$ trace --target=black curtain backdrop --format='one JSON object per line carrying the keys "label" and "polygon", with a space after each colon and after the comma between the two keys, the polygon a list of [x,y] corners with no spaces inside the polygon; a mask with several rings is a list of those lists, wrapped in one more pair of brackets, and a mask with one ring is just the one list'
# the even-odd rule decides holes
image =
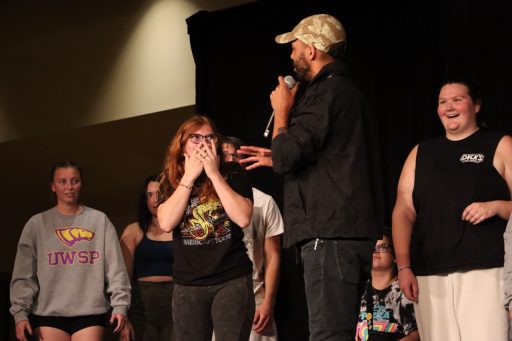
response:
{"label": "black curtain backdrop", "polygon": [[[512,71],[512,7],[509,0],[393,1],[389,2],[316,0],[312,1],[260,1],[216,12],[199,12],[187,19],[191,46],[196,65],[196,110],[213,118],[223,134],[241,137],[247,144],[270,147],[270,138],[265,139],[262,135],[271,111],[269,96],[276,84],[278,75],[294,74],[289,57],[291,46],[275,44],[274,37],[278,34],[290,31],[301,19],[309,15],[320,13],[332,14],[343,23],[348,36],[347,57],[354,81],[366,96],[370,108],[372,125],[379,128],[371,134],[378,147],[374,175],[382,184],[380,191],[385,224],[389,224],[397,183],[403,163],[412,147],[420,141],[444,133],[436,112],[437,94],[442,81],[456,77],[474,78],[480,84],[483,96],[482,114],[489,128],[498,128],[510,134],[512,130],[512,102],[510,98]],[[304,302],[303,284],[293,250],[284,250],[280,288],[276,310],[280,340],[307,340],[307,309]],[[275,197],[278,204],[282,203],[281,179],[267,168],[251,172],[255,186]]]}

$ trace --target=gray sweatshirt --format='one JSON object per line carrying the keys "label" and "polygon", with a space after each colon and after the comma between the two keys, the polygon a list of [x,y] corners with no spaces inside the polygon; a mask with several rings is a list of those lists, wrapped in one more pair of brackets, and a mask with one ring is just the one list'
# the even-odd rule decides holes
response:
{"label": "gray sweatshirt", "polygon": [[103,314],[113,307],[113,312],[126,315],[130,302],[130,284],[124,263],[115,228],[104,213],[85,206],[80,214],[73,216],[62,215],[54,208],[38,214],[29,219],[22,232],[19,242],[10,287],[11,312],[16,322],[27,319],[29,313],[45,316],[65,316],[63,317]]}

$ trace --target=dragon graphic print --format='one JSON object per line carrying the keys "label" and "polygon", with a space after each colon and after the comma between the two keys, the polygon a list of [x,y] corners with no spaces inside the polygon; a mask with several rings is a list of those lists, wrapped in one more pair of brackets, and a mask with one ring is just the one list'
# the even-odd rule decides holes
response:
{"label": "dragon graphic print", "polygon": [[231,222],[218,199],[214,199],[199,203],[198,197],[193,197],[186,210],[184,218],[180,226],[180,232],[184,245],[193,246],[216,244],[221,243],[227,240],[231,239]]}

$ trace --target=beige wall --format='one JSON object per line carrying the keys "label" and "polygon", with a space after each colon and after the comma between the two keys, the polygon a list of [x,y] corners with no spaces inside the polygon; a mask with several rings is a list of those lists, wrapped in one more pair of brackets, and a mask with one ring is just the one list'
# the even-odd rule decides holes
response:
{"label": "beige wall", "polygon": [[81,199],[84,204],[106,212],[120,233],[127,224],[134,221],[140,185],[147,175],[161,170],[167,144],[181,122],[194,113],[195,91],[195,67],[191,52],[185,19],[199,10],[215,10],[249,2],[244,0],[141,0],[112,2],[107,0],[78,0],[52,1],[25,0],[21,1],[0,1],[0,218],[2,231],[0,245],[0,340],[9,329],[10,339],[14,340],[13,319],[7,319],[8,304],[6,299],[19,236],[26,221],[33,215],[54,206],[54,199],[49,187],[48,175],[51,165],[60,160],[71,159],[81,164],[85,175]]}
{"label": "beige wall", "polygon": [[185,19],[199,10],[213,10],[230,7],[251,1],[243,0],[167,0],[110,2],[101,0],[72,1],[45,1],[11,2],[0,6],[0,142],[100,123],[186,106],[193,105],[195,100],[195,69]]}
{"label": "beige wall", "polygon": [[166,145],[181,122],[194,113],[195,89],[195,70],[185,19],[200,10],[212,10],[229,7],[248,1],[236,0],[188,1],[180,0],[110,2],[102,0],[34,1],[0,3],[0,215],[3,233],[0,243],[0,278],[10,278],[18,239],[24,224],[30,216],[55,205],[48,184],[48,172],[53,163],[68,158],[81,164],[85,173],[82,203],[106,212],[120,232],[134,218],[139,185],[148,174],[161,171]]}

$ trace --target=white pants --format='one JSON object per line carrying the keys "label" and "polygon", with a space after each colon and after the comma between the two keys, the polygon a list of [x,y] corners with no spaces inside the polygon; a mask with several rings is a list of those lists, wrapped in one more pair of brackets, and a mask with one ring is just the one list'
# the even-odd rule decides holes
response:
{"label": "white pants", "polygon": [[422,341],[496,341],[508,339],[508,313],[504,307],[503,274],[503,268],[491,268],[493,269],[475,270],[451,273],[443,275],[417,276],[419,291],[418,304],[415,304],[415,312],[420,336]]}

